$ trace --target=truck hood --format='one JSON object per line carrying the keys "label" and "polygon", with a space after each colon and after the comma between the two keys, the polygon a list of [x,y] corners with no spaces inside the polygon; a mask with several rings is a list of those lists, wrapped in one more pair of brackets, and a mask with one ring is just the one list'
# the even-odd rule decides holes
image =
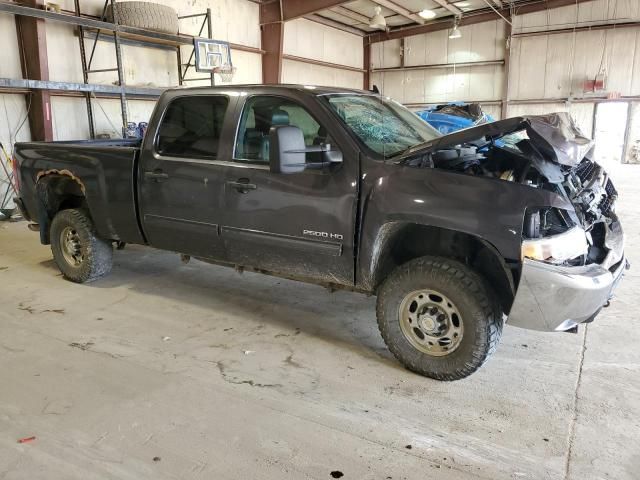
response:
{"label": "truck hood", "polygon": [[592,140],[583,135],[569,114],[564,112],[545,115],[514,117],[494,122],[482,124],[452,133],[413,147],[402,154],[401,160],[421,154],[458,145],[470,144],[479,146],[488,143],[517,132],[525,132],[532,143],[541,155],[545,162],[550,162],[571,167],[578,165],[585,157],[589,157],[594,144]]}

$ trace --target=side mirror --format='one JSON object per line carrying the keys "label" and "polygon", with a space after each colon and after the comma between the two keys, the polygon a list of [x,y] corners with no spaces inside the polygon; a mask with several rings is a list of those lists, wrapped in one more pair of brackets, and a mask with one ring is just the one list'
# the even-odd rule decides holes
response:
{"label": "side mirror", "polygon": [[270,171],[274,173],[281,173],[285,174],[302,172],[305,168],[305,142],[303,133],[301,129],[293,126],[275,126],[270,129],[269,136],[269,151]]}
{"label": "side mirror", "polygon": [[[331,149],[331,145],[326,144],[320,145],[306,146],[303,132],[300,128],[292,126],[275,126],[270,129],[269,138],[269,151],[270,171],[274,173],[297,173],[308,169],[321,169],[327,166],[343,162],[343,156],[340,150]],[[318,153],[322,161],[316,162],[307,162],[307,153]]]}

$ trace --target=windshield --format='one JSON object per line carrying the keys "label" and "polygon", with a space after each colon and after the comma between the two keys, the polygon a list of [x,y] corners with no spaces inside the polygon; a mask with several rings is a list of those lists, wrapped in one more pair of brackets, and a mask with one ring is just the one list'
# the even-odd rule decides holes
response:
{"label": "windshield", "polygon": [[351,131],[370,149],[386,158],[402,152],[413,146],[427,142],[441,136],[439,132],[402,105],[392,100],[377,96],[369,95],[348,94],[346,95],[328,95],[328,101],[331,107],[340,117]]}

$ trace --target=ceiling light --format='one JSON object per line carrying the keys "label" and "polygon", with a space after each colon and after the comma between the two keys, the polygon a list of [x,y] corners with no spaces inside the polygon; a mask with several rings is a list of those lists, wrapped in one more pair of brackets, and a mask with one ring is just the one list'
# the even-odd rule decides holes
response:
{"label": "ceiling light", "polygon": [[385,17],[382,14],[382,9],[378,5],[375,9],[375,14],[370,20],[369,27],[375,29],[386,30],[387,25]]}
{"label": "ceiling light", "polygon": [[466,1],[461,1],[463,2],[457,2],[455,5],[458,7],[464,8],[465,7],[469,7],[470,5],[470,3]]}
{"label": "ceiling light", "polygon": [[451,39],[457,39],[462,37],[462,34],[458,26],[459,22],[459,18],[457,15],[454,20],[454,24],[452,29],[449,34],[448,38]]}
{"label": "ceiling light", "polygon": [[432,10],[428,9],[424,9],[418,13],[419,16],[424,19],[431,19],[435,18],[437,14]]}

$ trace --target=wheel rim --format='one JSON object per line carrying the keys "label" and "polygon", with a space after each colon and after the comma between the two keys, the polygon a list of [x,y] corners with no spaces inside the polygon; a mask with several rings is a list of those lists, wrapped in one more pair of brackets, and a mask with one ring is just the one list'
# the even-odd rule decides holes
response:
{"label": "wheel rim", "polygon": [[60,244],[62,253],[65,260],[68,264],[74,267],[80,266],[84,260],[84,253],[79,235],[77,231],[68,225],[61,231],[60,238]]}
{"label": "wheel rim", "polygon": [[462,317],[454,303],[447,297],[441,293],[433,290],[426,289],[414,291],[405,296],[399,307],[399,322],[403,333],[412,346],[424,353],[434,356],[444,356],[450,354],[459,347],[463,336],[463,326]]}

